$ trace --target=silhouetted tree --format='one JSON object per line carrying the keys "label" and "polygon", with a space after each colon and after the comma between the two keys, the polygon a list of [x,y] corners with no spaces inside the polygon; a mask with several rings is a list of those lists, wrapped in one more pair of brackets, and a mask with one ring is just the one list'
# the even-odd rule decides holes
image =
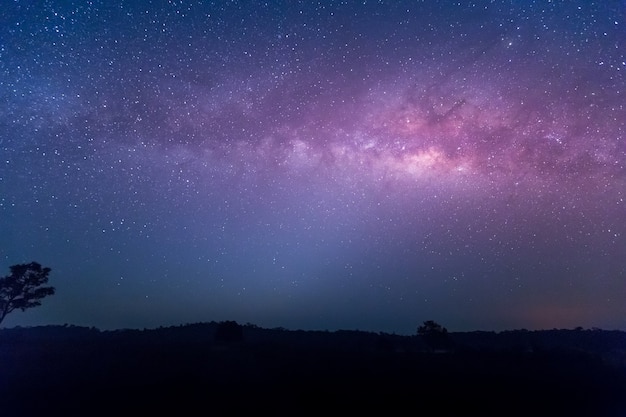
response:
{"label": "silhouetted tree", "polygon": [[239,342],[243,341],[243,327],[235,321],[225,321],[219,323],[216,330],[215,337],[216,342]]}
{"label": "silhouetted tree", "polygon": [[8,314],[17,309],[24,310],[41,305],[41,299],[55,293],[55,289],[51,287],[42,286],[48,282],[48,276],[51,270],[50,268],[44,268],[38,263],[32,262],[28,264],[19,264],[11,266],[9,275],[0,278],[0,324]]}
{"label": "silhouetted tree", "polygon": [[449,348],[451,344],[448,335],[447,329],[434,321],[428,320],[423,323],[423,325],[419,326],[417,330],[417,334],[422,337],[425,342],[433,349],[442,349]]}
{"label": "silhouetted tree", "polygon": [[417,330],[418,335],[422,336],[426,336],[434,334],[447,334],[447,329],[439,324],[432,320],[424,321],[423,325],[419,326]]}

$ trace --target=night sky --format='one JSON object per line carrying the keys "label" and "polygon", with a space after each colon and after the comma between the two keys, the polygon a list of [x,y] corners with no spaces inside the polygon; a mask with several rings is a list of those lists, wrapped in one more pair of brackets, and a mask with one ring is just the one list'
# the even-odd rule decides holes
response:
{"label": "night sky", "polygon": [[0,275],[7,275],[9,265],[34,261],[51,268],[50,282],[58,291],[40,307],[8,315],[5,326],[73,323],[107,329],[228,320],[291,329],[354,329],[412,334],[424,320],[434,319],[452,331],[592,327],[626,330],[626,2],[617,0],[339,1],[65,1],[5,0],[0,7]]}

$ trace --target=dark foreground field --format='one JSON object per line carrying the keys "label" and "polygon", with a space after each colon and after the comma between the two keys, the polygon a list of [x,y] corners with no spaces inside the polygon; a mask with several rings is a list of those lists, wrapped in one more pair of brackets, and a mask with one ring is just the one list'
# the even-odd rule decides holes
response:
{"label": "dark foreground field", "polygon": [[71,327],[45,327],[0,330],[0,416],[185,415],[224,415],[248,413],[278,415],[322,414],[381,412],[386,415],[507,416],[626,416],[626,397],[625,334],[621,332],[572,331],[451,334],[445,349],[434,349],[419,338],[359,332],[309,332],[259,329],[253,326],[242,326],[240,334],[219,335],[219,323],[208,323],[152,330],[103,332],[94,329]]}

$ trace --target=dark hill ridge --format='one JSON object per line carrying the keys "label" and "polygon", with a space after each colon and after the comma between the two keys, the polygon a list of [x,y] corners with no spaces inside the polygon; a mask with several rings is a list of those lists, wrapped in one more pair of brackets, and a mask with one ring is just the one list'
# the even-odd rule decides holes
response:
{"label": "dark hill ridge", "polygon": [[432,346],[420,337],[356,331],[292,331],[281,329],[265,329],[252,325],[241,326],[233,322],[212,322],[145,330],[100,331],[94,328],[68,326],[0,329],[0,410],[10,410],[5,415],[127,415],[131,412],[141,415],[181,415],[202,410],[209,414],[269,411],[274,414],[299,414],[305,411],[343,412],[380,411],[387,413],[424,413],[424,407],[434,404],[440,410],[435,414],[566,416],[622,416],[626,414],[626,332],[590,330],[565,330],[450,333],[445,348]]}

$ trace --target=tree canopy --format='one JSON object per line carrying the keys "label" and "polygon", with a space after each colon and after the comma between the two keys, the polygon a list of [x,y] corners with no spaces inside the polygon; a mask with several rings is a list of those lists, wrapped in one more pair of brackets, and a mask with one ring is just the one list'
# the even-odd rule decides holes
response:
{"label": "tree canopy", "polygon": [[38,263],[32,261],[31,263],[14,265],[10,267],[10,274],[0,278],[0,324],[7,315],[17,309],[24,311],[29,308],[40,306],[43,298],[55,293],[55,287],[46,286],[51,268],[43,267]]}
{"label": "tree canopy", "polygon": [[418,327],[417,331],[418,335],[423,336],[438,335],[443,334],[447,334],[447,329],[439,324],[432,320],[428,320]]}
{"label": "tree canopy", "polygon": [[432,320],[428,320],[418,327],[417,332],[431,349],[445,349],[450,347],[451,343],[449,338],[447,329],[438,323]]}

